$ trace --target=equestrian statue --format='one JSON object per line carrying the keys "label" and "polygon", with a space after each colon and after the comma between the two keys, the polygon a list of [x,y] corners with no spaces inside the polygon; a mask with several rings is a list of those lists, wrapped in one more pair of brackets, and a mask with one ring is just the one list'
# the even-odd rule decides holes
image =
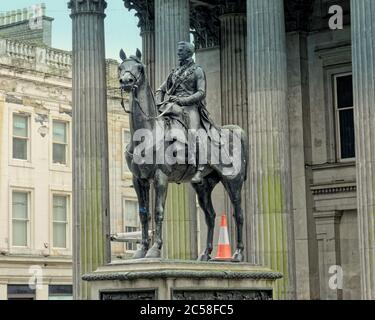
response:
{"label": "equestrian statue", "polygon": [[[138,48],[136,54],[128,57],[122,49],[119,54],[122,62],[119,68],[119,78],[121,90],[129,93],[129,108],[122,102],[123,107],[130,117],[131,142],[126,146],[126,160],[129,168],[133,175],[133,184],[139,201],[139,213],[142,230],[142,240],[140,249],[135,252],[133,259],[150,258],[160,258],[163,243],[162,228],[168,187],[168,183],[191,183],[197,194],[199,203],[204,213],[207,226],[207,241],[205,251],[199,256],[198,261],[207,261],[211,260],[215,222],[215,214],[211,198],[214,187],[221,181],[232,203],[236,229],[236,249],[232,258],[232,262],[242,262],[244,258],[243,229],[243,214],[241,206],[241,191],[244,182],[247,178],[248,146],[245,132],[238,126],[230,125],[219,128],[212,121],[206,107],[206,77],[203,69],[193,61],[194,45],[187,42],[178,42],[177,49],[179,64],[170,74],[154,95],[147,80],[146,70],[141,61],[142,56]],[[149,236],[149,221],[151,217],[149,205],[151,183],[155,191],[155,206],[154,210],[155,228],[155,240],[151,247]],[[139,138],[140,132],[152,132],[152,135]],[[240,158],[236,163],[227,162],[231,156]],[[145,161],[146,155],[151,155],[151,161]],[[156,131],[164,132],[162,136],[157,137]],[[198,133],[191,139],[191,132]],[[229,135],[233,139],[223,139]],[[175,212],[167,212],[172,216]],[[183,133],[177,136],[175,132]]]}

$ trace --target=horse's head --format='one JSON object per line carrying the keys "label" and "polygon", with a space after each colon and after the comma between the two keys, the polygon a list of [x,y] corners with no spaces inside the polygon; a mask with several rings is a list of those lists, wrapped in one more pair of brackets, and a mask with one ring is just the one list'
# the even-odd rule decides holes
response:
{"label": "horse's head", "polygon": [[120,53],[120,57],[122,61],[119,67],[119,80],[122,90],[129,92],[136,86],[139,87],[144,82],[145,78],[145,68],[141,61],[142,55],[138,48],[135,56],[131,55],[128,59],[123,49],[121,49]]}

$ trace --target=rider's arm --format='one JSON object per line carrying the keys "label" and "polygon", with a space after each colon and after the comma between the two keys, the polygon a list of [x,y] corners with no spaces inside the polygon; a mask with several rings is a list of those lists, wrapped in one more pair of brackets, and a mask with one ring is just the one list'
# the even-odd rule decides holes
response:
{"label": "rider's arm", "polygon": [[199,68],[196,69],[197,92],[188,97],[179,98],[181,99],[180,100],[181,105],[192,105],[196,104],[206,98],[206,79],[204,71],[199,67]]}
{"label": "rider's arm", "polygon": [[159,104],[164,101],[165,94],[167,90],[167,82],[166,80],[156,92],[155,96],[156,100],[156,103]]}

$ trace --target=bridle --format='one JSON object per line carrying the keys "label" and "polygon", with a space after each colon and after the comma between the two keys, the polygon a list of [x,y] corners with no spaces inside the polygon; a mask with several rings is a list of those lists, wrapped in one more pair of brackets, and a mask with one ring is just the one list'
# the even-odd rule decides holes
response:
{"label": "bridle", "polygon": [[[138,103],[139,105],[139,102],[137,98],[138,91],[137,91],[140,84],[140,81],[142,77],[144,74],[144,68],[142,68],[142,71],[137,78],[136,74],[135,76],[130,70],[126,70],[125,69],[124,74],[130,74],[131,76],[135,81],[134,85],[131,87],[132,93],[133,91],[133,96]],[[133,113],[132,112],[131,110],[127,110],[125,106],[123,92],[124,94],[124,90],[122,86],[120,87],[121,91],[121,105],[125,112],[129,114]],[[141,109],[143,113],[144,113],[142,109]]]}
{"label": "bridle", "polygon": [[[145,73],[144,69],[144,65],[141,72],[140,72],[138,78],[131,70],[127,70],[123,71],[124,75],[128,73],[132,77],[134,81],[134,85],[131,86],[131,90],[133,95],[133,103],[135,103],[141,111],[148,121],[149,120],[155,120],[163,116],[166,112],[164,112],[160,115],[156,116],[151,116],[146,113],[142,108],[139,102],[138,97],[138,89],[141,83],[142,77],[144,78]],[[123,92],[124,94],[124,90],[122,86],[121,87],[121,105],[125,112],[129,114],[130,114],[134,113],[132,111],[133,107],[131,110],[127,110],[125,106]],[[155,104],[155,99],[153,93],[152,94],[153,103]],[[139,60],[131,59],[139,63],[141,63]]]}

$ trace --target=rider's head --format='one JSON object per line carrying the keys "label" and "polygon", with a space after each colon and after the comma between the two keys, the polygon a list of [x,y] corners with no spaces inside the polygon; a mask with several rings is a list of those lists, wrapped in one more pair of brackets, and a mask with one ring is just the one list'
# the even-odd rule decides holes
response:
{"label": "rider's head", "polygon": [[185,42],[183,41],[178,43],[177,51],[177,55],[178,55],[180,61],[182,61],[186,60],[190,58],[194,55],[195,49],[194,45],[188,42]]}

